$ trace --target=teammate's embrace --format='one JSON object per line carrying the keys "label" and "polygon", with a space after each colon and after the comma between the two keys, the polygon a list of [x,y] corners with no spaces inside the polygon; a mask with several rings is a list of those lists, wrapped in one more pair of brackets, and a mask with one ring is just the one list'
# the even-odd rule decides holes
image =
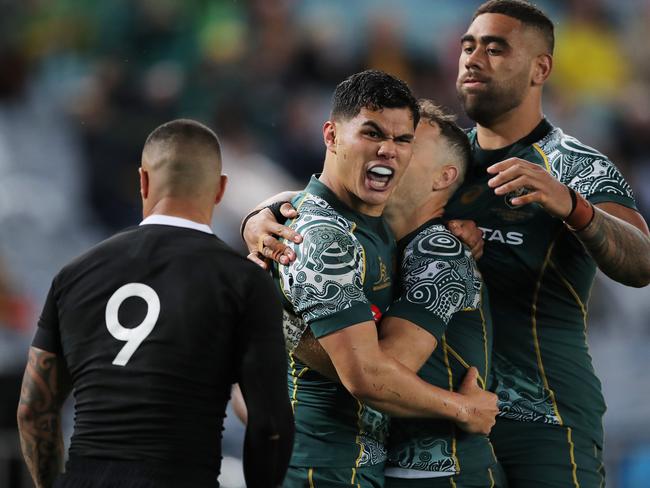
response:
{"label": "teammate's embrace", "polygon": [[219,140],[209,128],[190,120],[174,120],[155,129],[145,143],[140,174],[144,219],[139,227],[124,230],[70,263],[54,278],[29,355],[18,411],[22,450],[37,487],[50,487],[62,469],[63,451],[60,427],[60,407],[72,388],[75,396],[75,424],[66,472],[58,478],[56,486],[131,487],[215,487],[220,465],[220,436],[231,384],[238,380],[249,408],[244,460],[247,486],[276,486],[282,481],[291,449],[293,423],[285,387],[286,363],[281,328],[281,307],[271,280],[265,273],[227,247],[208,227],[214,208],[225,191],[226,177],[222,176]]}
{"label": "teammate's embrace", "polygon": [[387,421],[386,413],[406,417],[435,417],[474,433],[487,433],[493,425],[497,398],[479,388],[473,375],[456,391],[428,383],[380,348],[376,324],[393,299],[395,246],[393,235],[381,216],[388,199],[411,158],[413,137],[419,118],[419,106],[406,86],[386,73],[367,71],[352,76],[337,86],[331,118],[324,126],[326,153],[323,174],[313,178],[305,190],[293,199],[300,214],[292,225],[305,237],[301,245],[291,244],[297,257],[289,266],[276,268],[278,283],[285,297],[288,319],[285,325],[290,349],[289,389],[296,420],[296,440],[285,487],[330,486],[359,486],[366,488],[383,486]]}

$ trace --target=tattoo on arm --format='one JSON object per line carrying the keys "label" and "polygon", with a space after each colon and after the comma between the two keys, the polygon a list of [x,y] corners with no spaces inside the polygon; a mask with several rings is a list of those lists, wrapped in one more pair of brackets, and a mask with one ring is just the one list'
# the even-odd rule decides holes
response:
{"label": "tattoo on arm", "polygon": [[647,285],[650,280],[650,238],[634,226],[600,209],[595,208],[595,214],[591,223],[583,230],[575,234],[582,242],[601,270],[612,279],[626,285],[640,287]]}
{"label": "tattoo on arm", "polygon": [[21,389],[21,393],[17,416],[22,452],[36,487],[51,487],[57,475],[63,471],[64,448],[61,427],[61,408],[70,391],[70,381],[67,369],[61,357],[46,351],[31,347]]}

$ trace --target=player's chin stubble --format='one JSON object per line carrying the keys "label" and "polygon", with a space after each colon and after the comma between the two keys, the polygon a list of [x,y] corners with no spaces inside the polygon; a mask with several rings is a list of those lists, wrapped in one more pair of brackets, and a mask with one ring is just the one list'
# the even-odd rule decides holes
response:
{"label": "player's chin stubble", "polygon": [[463,91],[462,85],[457,84],[457,96],[465,112],[470,119],[483,126],[488,126],[494,122],[500,117],[506,113],[517,107],[522,103],[523,97],[514,86],[505,90],[501,89],[497,89],[493,86],[489,89],[481,93],[470,94]]}

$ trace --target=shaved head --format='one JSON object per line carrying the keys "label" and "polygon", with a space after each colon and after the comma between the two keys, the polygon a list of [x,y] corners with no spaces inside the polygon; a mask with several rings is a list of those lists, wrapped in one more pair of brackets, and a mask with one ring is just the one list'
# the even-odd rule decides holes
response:
{"label": "shaved head", "polygon": [[149,173],[151,193],[159,197],[192,198],[206,197],[218,191],[222,166],[219,140],[213,131],[201,123],[187,119],[177,119],[161,125],[150,134],[145,143],[142,155],[142,169]]}

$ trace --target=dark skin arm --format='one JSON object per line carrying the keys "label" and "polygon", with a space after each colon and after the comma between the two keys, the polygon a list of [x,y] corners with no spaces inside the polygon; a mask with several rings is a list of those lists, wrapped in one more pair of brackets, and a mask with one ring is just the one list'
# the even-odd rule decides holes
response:
{"label": "dark skin arm", "polygon": [[[613,202],[596,203],[594,219],[586,228],[575,233],[601,270],[612,279],[628,286],[643,287],[650,283],[650,234],[647,224],[641,215],[634,210]],[[539,203],[549,214],[564,220],[570,213],[572,208],[571,196],[567,186],[559,181],[543,168],[537,165],[518,158],[511,158],[488,167],[487,171],[495,176],[488,183],[497,195],[503,195],[525,187],[530,193],[511,200],[513,205],[523,205],[534,202]]]}
{"label": "dark skin arm", "polygon": [[[282,265],[287,265],[295,260],[296,256],[289,246],[278,240],[282,238],[297,243],[302,242],[302,236],[290,228],[278,223],[270,210],[265,209],[248,219],[242,231],[245,242],[249,252],[248,259],[254,262],[264,269],[268,269],[268,263],[271,259]],[[447,225],[450,231],[457,237],[471,250],[473,257],[477,260],[482,256],[484,244],[482,232],[472,220],[450,220]],[[272,203],[294,198],[297,192],[285,192],[272,197],[261,204],[256,208],[261,208]],[[298,212],[287,202],[281,208],[282,215],[287,218],[295,218]]]}
{"label": "dark skin arm", "polygon": [[56,477],[63,471],[64,450],[61,426],[61,408],[71,389],[71,382],[69,374],[62,357],[31,346],[29,353],[28,363],[24,374],[17,416],[22,452],[36,488],[48,488],[52,486]]}
{"label": "dark skin arm", "polygon": [[576,234],[598,266],[607,276],[625,285],[637,287],[644,287],[650,283],[650,233],[643,217],[636,211],[615,203],[602,203],[596,205],[594,218],[590,225]]}
{"label": "dark skin arm", "polygon": [[[241,232],[249,252],[248,259],[254,262],[264,269],[268,269],[268,260],[271,259],[281,264],[286,265],[295,260],[295,253],[287,246],[278,241],[276,237],[283,238],[298,243],[302,242],[302,236],[288,227],[278,223],[269,209],[264,209],[249,218],[243,226]],[[251,213],[273,203],[292,200],[299,192],[283,192],[272,197],[259,204]],[[281,208],[282,213],[287,219],[296,217],[297,213],[290,203],[286,203]]]}
{"label": "dark skin arm", "polygon": [[287,391],[287,368],[284,341],[282,333],[282,309],[271,280],[261,272],[247,292],[246,312],[239,327],[241,350],[238,381],[244,403],[246,407],[246,433],[244,443],[243,467],[247,486],[251,488],[268,488],[282,485],[292,450],[294,430],[293,416]]}

